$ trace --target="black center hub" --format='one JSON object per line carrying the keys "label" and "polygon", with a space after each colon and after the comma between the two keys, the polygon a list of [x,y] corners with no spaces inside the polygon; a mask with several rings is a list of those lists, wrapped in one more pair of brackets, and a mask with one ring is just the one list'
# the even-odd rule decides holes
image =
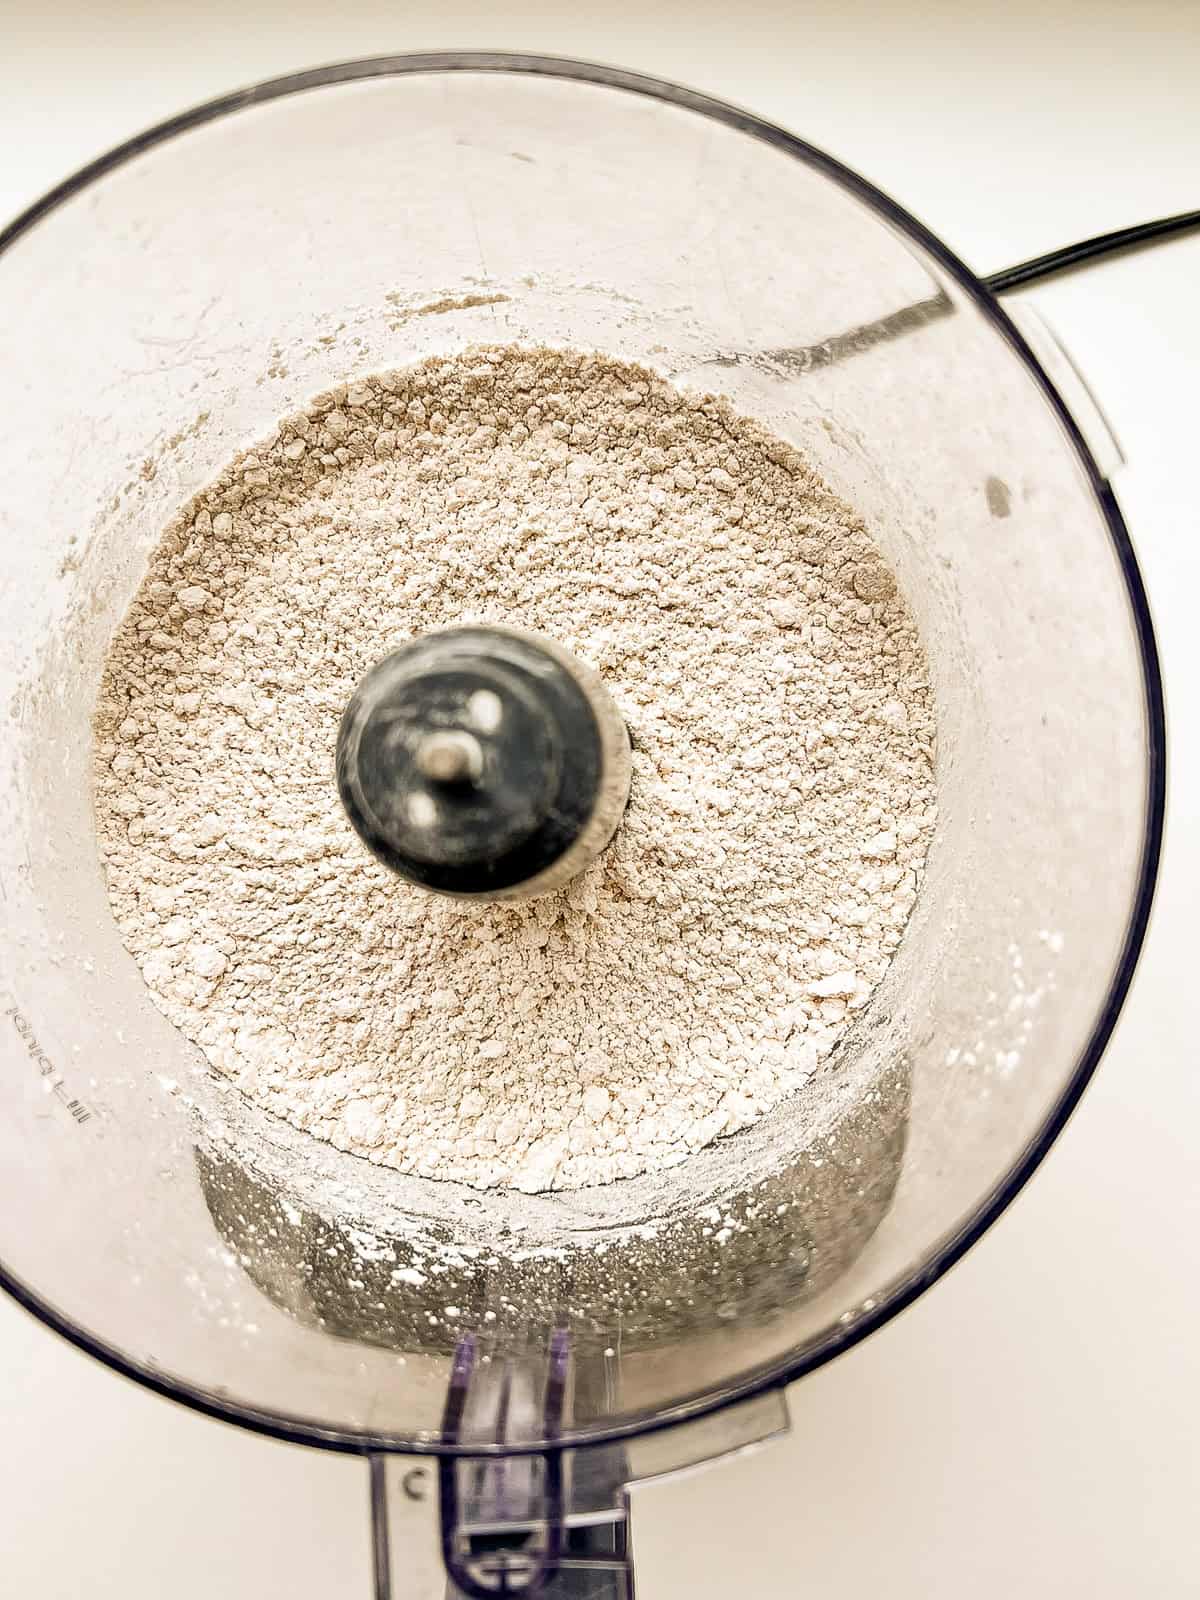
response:
{"label": "black center hub", "polygon": [[493,894],[530,880],[557,861],[578,837],[595,807],[603,760],[600,730],[587,696],[563,663],[529,637],[482,626],[456,628],[422,637],[381,660],[361,680],[343,717],[337,743],[337,779],[342,801],[357,832],[378,857],[406,878],[440,892],[467,895]]}

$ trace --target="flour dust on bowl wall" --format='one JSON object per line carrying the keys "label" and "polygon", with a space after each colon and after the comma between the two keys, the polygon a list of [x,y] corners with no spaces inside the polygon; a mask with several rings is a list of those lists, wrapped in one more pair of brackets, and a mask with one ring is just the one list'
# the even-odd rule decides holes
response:
{"label": "flour dust on bowl wall", "polygon": [[981,288],[897,209],[806,147],[707,100],[597,69],[496,58],[401,58],[269,87],[144,143],[12,230],[0,255],[9,400],[2,518],[4,767],[0,848],[6,909],[2,1258],[10,1285],[55,1324],[172,1394],[317,1443],[451,1452],[601,1445],[795,1376],[934,1273],[1021,1179],[1093,1066],[1127,981],[1152,872],[1158,738],[1138,580],[1106,487],[1033,363]]}

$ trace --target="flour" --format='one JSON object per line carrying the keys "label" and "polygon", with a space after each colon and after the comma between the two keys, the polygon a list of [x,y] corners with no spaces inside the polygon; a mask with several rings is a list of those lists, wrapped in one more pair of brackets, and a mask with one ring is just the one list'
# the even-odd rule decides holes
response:
{"label": "flour", "polygon": [[[643,368],[571,352],[498,346],[360,380],[322,397],[233,464],[168,528],[107,658],[95,721],[96,816],[111,903],[123,936],[160,1008],[247,1096],[321,1140],[402,1172],[529,1191],[577,1187],[673,1166],[800,1090],[867,1002],[903,935],[933,827],[933,718],[922,653],[911,616],[866,530],[792,449],[714,397],[681,393]],[[633,733],[631,805],[610,849],[566,889],[528,903],[478,905],[437,898],[397,879],[365,852],[340,807],[332,771],[338,721],[357,680],[380,656],[421,631],[471,621],[513,623],[553,637],[599,671]]]}

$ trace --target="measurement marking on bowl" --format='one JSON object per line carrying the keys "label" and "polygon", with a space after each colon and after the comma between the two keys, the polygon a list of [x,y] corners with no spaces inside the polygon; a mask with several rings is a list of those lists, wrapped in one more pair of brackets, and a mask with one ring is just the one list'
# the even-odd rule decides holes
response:
{"label": "measurement marking on bowl", "polygon": [[46,1091],[55,1095],[76,1122],[81,1125],[90,1120],[94,1112],[80,1099],[71,1095],[63,1077],[42,1048],[27,1017],[14,1005],[7,1008],[4,1014],[9,1018],[22,1041],[31,1060],[37,1067],[43,1079]]}

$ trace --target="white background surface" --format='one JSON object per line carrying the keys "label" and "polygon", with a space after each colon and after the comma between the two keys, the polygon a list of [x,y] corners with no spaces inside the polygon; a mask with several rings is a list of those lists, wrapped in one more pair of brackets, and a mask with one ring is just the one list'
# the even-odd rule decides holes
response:
{"label": "white background surface", "polygon": [[[1197,489],[1200,239],[1101,268],[1033,295],[1093,383],[1129,458],[1116,483],[1147,578],[1165,665],[1173,736],[1170,829],[1152,932],[1130,1003],[1097,1080],[1045,1167],[963,1266],[880,1334],[792,1390],[793,1433],[786,1443],[645,1494],[637,1530],[641,1600],[705,1600],[728,1593],[900,1600],[1009,1600],[1012,1595],[1168,1600],[1199,1594],[1200,1222],[1200,1076],[1194,1016],[1200,934],[1200,493]],[[1200,8],[1194,2],[989,4],[743,0],[742,5],[617,0],[575,17],[558,4],[266,4],[248,0],[0,1],[0,216],[9,216],[100,150],[188,104],[269,74],[355,55],[460,45],[576,54],[662,74],[745,104],[826,148],[888,189],[981,272],[1127,221],[1200,206]],[[6,1301],[0,1303],[0,1592],[33,1600],[369,1598],[365,1471],[358,1462],[259,1440],[161,1401],[90,1363]]]}

